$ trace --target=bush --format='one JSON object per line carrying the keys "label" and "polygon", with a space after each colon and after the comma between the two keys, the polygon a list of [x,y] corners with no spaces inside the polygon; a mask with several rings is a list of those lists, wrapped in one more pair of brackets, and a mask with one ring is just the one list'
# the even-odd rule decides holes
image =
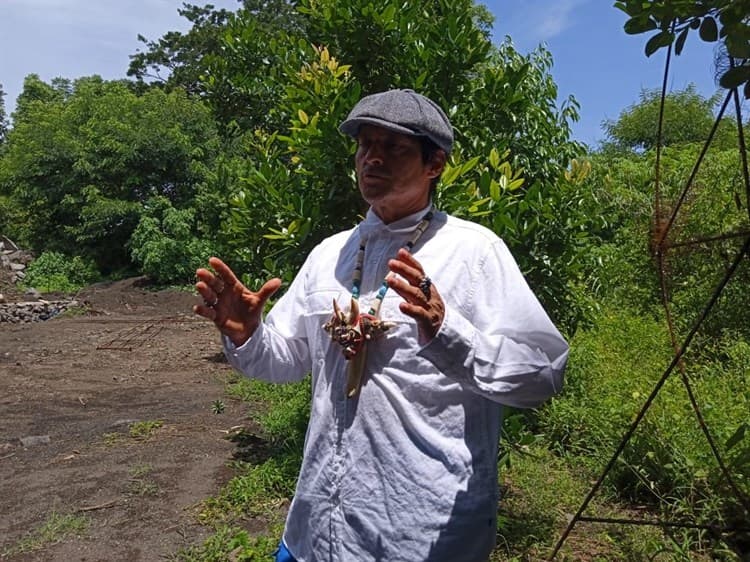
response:
{"label": "bush", "polygon": [[[601,471],[614,452],[671,360],[672,354],[664,323],[632,312],[607,311],[598,319],[595,329],[580,332],[574,337],[565,393],[540,412],[540,422],[551,442],[564,454],[578,455],[592,470]],[[663,509],[689,513],[689,518],[704,521],[737,523],[742,511],[722,475],[693,410],[678,371],[674,369],[609,474],[609,485],[622,497],[631,501],[660,504]],[[726,336],[712,349],[702,348],[700,356],[692,352],[686,363],[688,379],[706,423],[738,486],[747,494],[750,489],[750,439],[745,437],[750,400],[750,344]]]}
{"label": "bush", "polygon": [[206,263],[211,254],[210,244],[196,237],[193,226],[195,222],[195,212],[191,209],[175,209],[165,197],[153,197],[148,203],[141,219],[130,240],[132,259],[140,264],[142,273],[161,284],[177,283],[182,284],[189,283],[194,277],[195,270]]}
{"label": "bush", "polygon": [[98,279],[100,275],[93,263],[78,256],[70,257],[58,252],[44,252],[28,266],[23,284],[26,287],[32,287],[42,292],[74,292]]}

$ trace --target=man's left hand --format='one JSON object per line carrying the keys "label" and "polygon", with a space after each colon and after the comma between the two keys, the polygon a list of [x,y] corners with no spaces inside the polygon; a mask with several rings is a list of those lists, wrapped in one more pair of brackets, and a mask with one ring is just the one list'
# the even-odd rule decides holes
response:
{"label": "man's left hand", "polygon": [[405,314],[415,319],[418,325],[421,335],[428,341],[434,338],[442,325],[445,313],[445,307],[444,302],[437,290],[425,273],[423,268],[410,252],[402,248],[398,253],[395,259],[391,259],[388,264],[391,272],[398,275],[389,275],[387,279],[388,286],[404,299],[399,308]]}

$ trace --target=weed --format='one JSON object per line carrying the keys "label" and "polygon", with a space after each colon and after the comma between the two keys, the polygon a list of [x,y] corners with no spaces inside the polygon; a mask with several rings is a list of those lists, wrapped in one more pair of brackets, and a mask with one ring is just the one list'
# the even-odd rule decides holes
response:
{"label": "weed", "polygon": [[158,494],[159,488],[155,482],[145,478],[132,478],[127,484],[125,492],[131,496],[153,496]]}
{"label": "weed", "polygon": [[56,317],[61,318],[72,318],[81,316],[85,316],[88,312],[88,308],[84,306],[74,306],[76,307],[71,307],[64,310]]}
{"label": "weed", "polygon": [[112,446],[122,441],[124,437],[121,433],[115,432],[111,432],[103,434],[102,439],[105,445]]}
{"label": "weed", "polygon": [[145,420],[147,421],[134,422],[129,427],[129,434],[131,438],[144,440],[152,437],[156,430],[163,426],[163,421],[159,420]]}
{"label": "weed", "polygon": [[146,476],[151,473],[153,469],[152,465],[146,463],[134,465],[129,471],[129,473],[132,478],[142,478]]}
{"label": "weed", "polygon": [[265,560],[271,560],[273,554],[277,549],[283,529],[283,524],[274,524],[269,530],[267,535],[251,537],[245,530],[227,526],[221,526],[216,533],[199,546],[195,546],[183,549],[176,554],[175,561],[184,562],[222,562],[228,560],[246,561]]}
{"label": "weed", "polygon": [[43,524],[29,533],[14,546],[2,552],[2,556],[6,556],[37,551],[60,542],[70,536],[80,536],[87,530],[89,522],[88,518],[84,516],[68,514],[62,514],[52,511]]}
{"label": "weed", "polygon": [[222,400],[218,399],[212,403],[212,412],[217,415],[220,414],[224,413],[225,409],[225,404]]}

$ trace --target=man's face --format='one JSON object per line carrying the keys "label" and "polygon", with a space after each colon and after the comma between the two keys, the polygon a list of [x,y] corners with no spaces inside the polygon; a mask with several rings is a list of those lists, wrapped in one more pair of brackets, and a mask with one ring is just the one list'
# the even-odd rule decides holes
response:
{"label": "man's face", "polygon": [[423,162],[421,143],[416,137],[393,132],[387,129],[371,125],[362,125],[357,136],[358,147],[355,158],[359,189],[363,197],[373,208],[380,218],[386,222],[391,222],[418,211],[428,204],[431,180],[442,172],[444,158],[440,155],[431,162]]}

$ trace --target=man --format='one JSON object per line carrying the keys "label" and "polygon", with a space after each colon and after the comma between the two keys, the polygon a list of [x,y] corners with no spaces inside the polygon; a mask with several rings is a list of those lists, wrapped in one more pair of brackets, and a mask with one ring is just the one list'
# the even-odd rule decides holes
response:
{"label": "man", "polygon": [[214,272],[199,268],[196,286],[205,303],[195,307],[196,313],[213,321],[224,336],[225,351],[233,367],[248,375],[275,382],[298,381],[312,371],[311,415],[297,489],[288,514],[279,560],[318,561],[485,561],[494,545],[498,496],[497,458],[502,406],[535,407],[560,390],[568,347],[528,287],[506,246],[490,230],[431,209],[431,194],[453,145],[453,130],[444,112],[433,101],[410,90],[393,90],[362,98],[339,129],[358,140],[355,162],[359,190],[371,209],[359,226],[326,239],[313,250],[289,288],[263,321],[263,304],[280,288],[280,279],[269,280],[256,292],[244,287],[228,267],[215,257],[209,261]]}

